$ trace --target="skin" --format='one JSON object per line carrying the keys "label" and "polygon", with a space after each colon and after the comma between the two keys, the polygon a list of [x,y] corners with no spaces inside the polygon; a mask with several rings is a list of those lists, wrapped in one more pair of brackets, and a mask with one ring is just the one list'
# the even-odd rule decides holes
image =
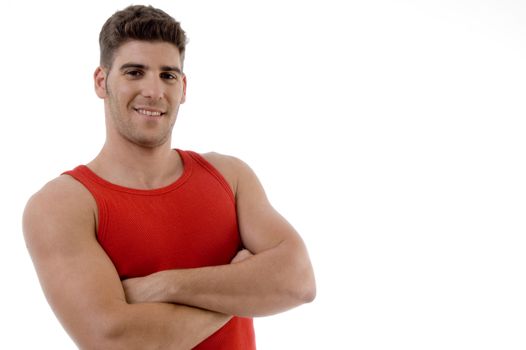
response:
{"label": "skin", "polygon": [[237,159],[216,154],[209,154],[205,157],[218,168],[226,178],[231,180],[237,174],[237,182],[231,185],[235,193],[240,233],[243,244],[254,255],[242,254],[243,261],[239,264],[191,269],[162,271],[145,277],[130,279],[123,282],[127,299],[131,302],[172,302],[199,307],[227,314],[246,317],[265,316],[281,312],[314,299],[315,285],[312,269],[305,246],[294,228],[270,205],[261,185],[254,173],[247,165]]}
{"label": "skin", "polygon": [[[246,164],[233,157],[212,153],[202,155],[223,174],[236,197],[241,238],[246,249],[239,252],[229,265],[196,269],[163,271],[152,275],[121,282],[113,264],[96,240],[97,206],[92,196],[80,183],[68,176],[61,176],[50,182],[30,199],[24,213],[24,236],[44,291],[51,306],[66,330],[81,349],[190,349],[219,329],[234,315],[256,316],[276,313],[312,300],[315,294],[314,274],[305,247],[298,234],[270,205],[256,176]],[[102,178],[122,186],[140,189],[151,189],[167,186],[181,176],[183,169],[178,153],[171,149],[171,135],[178,111],[186,96],[186,78],[181,70],[182,64],[177,48],[170,43],[131,41],[122,45],[116,52],[112,67],[97,67],[94,76],[95,92],[104,101],[106,122],[106,141],[99,155],[87,165]]]}

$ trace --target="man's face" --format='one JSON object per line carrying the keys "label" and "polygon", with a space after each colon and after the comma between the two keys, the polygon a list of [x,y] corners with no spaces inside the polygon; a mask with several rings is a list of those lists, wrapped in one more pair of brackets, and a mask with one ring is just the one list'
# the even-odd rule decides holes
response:
{"label": "man's face", "polygon": [[110,70],[99,68],[95,73],[95,83],[98,96],[104,99],[107,117],[108,137],[119,137],[140,146],[151,148],[170,142],[172,129],[175,122],[180,104],[185,101],[186,78],[182,72],[181,58],[178,49],[173,44],[161,42],[131,41],[124,44],[116,50],[112,66]]}

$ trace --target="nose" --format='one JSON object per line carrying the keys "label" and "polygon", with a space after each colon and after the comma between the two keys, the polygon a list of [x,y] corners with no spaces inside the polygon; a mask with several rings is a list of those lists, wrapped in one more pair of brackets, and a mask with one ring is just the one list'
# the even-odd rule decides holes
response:
{"label": "nose", "polygon": [[164,90],[162,82],[160,78],[151,75],[143,79],[143,84],[141,94],[145,97],[151,99],[155,101],[162,99],[164,94]]}

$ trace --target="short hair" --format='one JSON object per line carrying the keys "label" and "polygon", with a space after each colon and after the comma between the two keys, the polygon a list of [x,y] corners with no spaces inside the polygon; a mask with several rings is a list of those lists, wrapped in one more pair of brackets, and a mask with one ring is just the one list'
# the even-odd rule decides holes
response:
{"label": "short hair", "polygon": [[178,48],[181,58],[181,63],[183,63],[187,39],[184,31],[175,19],[163,11],[151,6],[133,5],[113,14],[104,24],[99,35],[100,55],[100,65],[107,68],[111,68],[114,58],[115,51],[122,45],[127,42],[133,40],[168,42],[173,44]]}

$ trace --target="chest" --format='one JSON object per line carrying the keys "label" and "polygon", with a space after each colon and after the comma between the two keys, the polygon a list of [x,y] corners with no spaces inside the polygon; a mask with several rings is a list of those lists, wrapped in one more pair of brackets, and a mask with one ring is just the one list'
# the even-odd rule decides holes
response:
{"label": "chest", "polygon": [[221,187],[211,188],[196,187],[183,189],[158,196],[135,196],[128,194],[122,194],[105,201],[103,210],[99,210],[99,227],[98,240],[116,267],[121,278],[142,276],[162,270],[188,268],[228,264],[240,247],[240,240],[237,223],[235,204]]}

